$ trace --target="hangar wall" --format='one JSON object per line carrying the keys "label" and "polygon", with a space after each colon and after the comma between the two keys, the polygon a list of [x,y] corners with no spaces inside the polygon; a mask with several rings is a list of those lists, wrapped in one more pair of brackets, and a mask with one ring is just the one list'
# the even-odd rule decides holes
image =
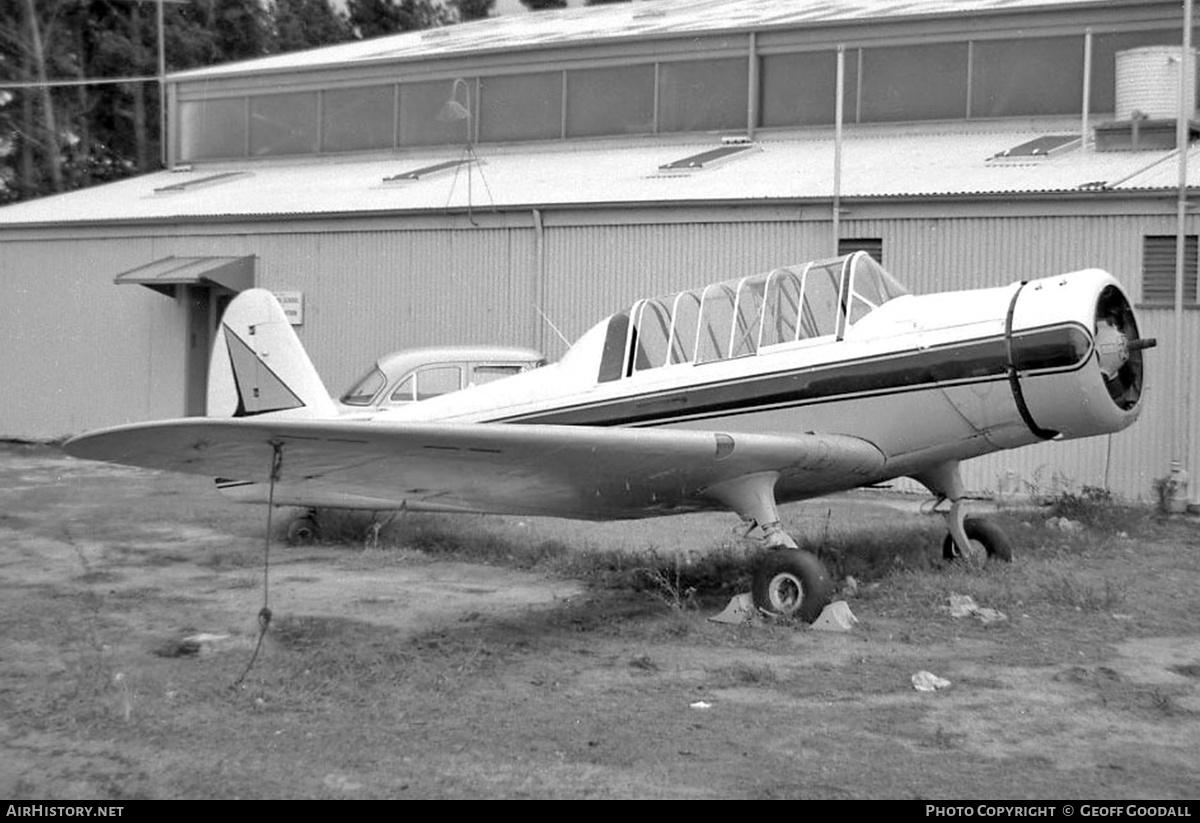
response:
{"label": "hangar wall", "polygon": [[112,275],[132,266],[127,262],[152,260],[154,240],[121,237],[61,239],[61,233],[54,238],[0,243],[0,281],[5,285],[5,297],[0,302],[0,374],[0,437],[23,439],[54,438],[96,426],[176,414],[183,393],[184,341],[180,332],[186,320],[185,306],[141,288],[113,286]]}
{"label": "hangar wall", "polygon": [[[180,415],[185,307],[144,287],[112,285],[114,275],[168,255],[256,255],[258,286],[305,293],[305,323],[297,330],[332,392],[340,392],[378,355],[397,348],[442,343],[490,342],[539,346],[554,360],[566,349],[535,309],[536,305],[571,339],[635,299],[828,255],[832,245],[829,221],[814,207],[715,207],[458,215],[424,218],[366,218],[135,228],[38,231],[0,243],[0,278],[10,288],[0,305],[0,377],[7,389],[0,414],[1,437],[52,438],[104,425]],[[1175,231],[1171,204],[1165,202],[1086,217],[1013,204],[983,209],[977,204],[949,209],[860,206],[842,224],[842,237],[882,238],[884,263],[914,292],[989,286],[1095,265],[1115,272],[1135,298],[1140,292],[1142,235]],[[1150,498],[1153,479],[1165,475],[1180,446],[1171,442],[1171,402],[1200,394],[1200,367],[1188,356],[1184,375],[1173,375],[1174,314],[1170,309],[1142,307],[1143,335],[1159,337],[1159,347],[1148,354],[1148,400],[1142,419],[1132,429],[1109,438],[1039,446],[973,461],[967,468],[967,485],[976,490],[1053,488],[1055,484],[1107,486],[1123,496]],[[1200,414],[1187,409],[1191,466],[1200,465]],[[1184,351],[1200,353],[1200,312],[1187,312]]]}

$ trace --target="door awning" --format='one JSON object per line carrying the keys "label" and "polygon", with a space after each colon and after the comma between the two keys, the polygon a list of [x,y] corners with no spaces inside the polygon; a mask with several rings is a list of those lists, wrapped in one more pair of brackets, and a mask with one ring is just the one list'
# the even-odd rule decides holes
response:
{"label": "door awning", "polygon": [[237,256],[167,257],[119,274],[113,279],[116,284],[137,284],[146,286],[168,296],[173,296],[177,285],[211,285],[220,286],[237,293],[253,287],[255,256]]}

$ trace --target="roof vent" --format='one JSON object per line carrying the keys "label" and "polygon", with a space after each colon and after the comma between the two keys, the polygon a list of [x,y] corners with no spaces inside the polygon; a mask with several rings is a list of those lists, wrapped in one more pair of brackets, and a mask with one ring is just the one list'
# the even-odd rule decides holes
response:
{"label": "roof vent", "polygon": [[687,172],[710,168],[752,151],[760,151],[761,147],[750,141],[736,141],[728,142],[723,140],[720,147],[707,150],[667,163],[661,164],[658,168],[658,172]]}
{"label": "roof vent", "polygon": [[477,162],[474,158],[465,157],[457,159],[435,163],[383,178],[382,183],[413,182],[451,171],[455,171],[461,167]]}
{"label": "roof vent", "polygon": [[[178,182],[154,188],[153,191],[155,195],[175,194],[194,190],[220,184],[238,178],[251,176],[249,172],[241,171],[230,171],[212,174],[198,178],[192,178]],[[173,173],[178,173],[186,170],[181,167],[173,170]],[[185,167],[187,171],[192,171],[191,167]]]}
{"label": "roof vent", "polygon": [[1009,163],[1024,164],[1041,161],[1076,148],[1081,144],[1078,134],[1059,134],[1057,135],[1044,135],[1027,141],[1000,152],[989,158],[989,162],[997,164]]}

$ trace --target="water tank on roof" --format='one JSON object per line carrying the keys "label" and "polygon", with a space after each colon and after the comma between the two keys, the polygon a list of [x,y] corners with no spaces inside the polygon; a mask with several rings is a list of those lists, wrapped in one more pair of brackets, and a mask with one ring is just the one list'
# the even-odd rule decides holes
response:
{"label": "water tank on roof", "polygon": [[[1180,57],[1183,47],[1159,45],[1138,48],[1117,52],[1116,59],[1115,115],[1117,121],[1129,121],[1137,111],[1149,119],[1177,119],[1179,110]],[[1183,75],[1190,104],[1187,118],[1192,119],[1195,114],[1196,64],[1194,50]]]}

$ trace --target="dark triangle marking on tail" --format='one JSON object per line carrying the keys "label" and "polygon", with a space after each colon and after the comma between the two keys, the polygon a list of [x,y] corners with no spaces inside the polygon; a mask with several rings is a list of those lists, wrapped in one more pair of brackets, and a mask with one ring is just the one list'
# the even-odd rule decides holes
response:
{"label": "dark triangle marking on tail", "polygon": [[243,417],[304,407],[304,403],[253,350],[227,326],[224,327],[228,353],[238,396],[238,404],[233,417]]}

